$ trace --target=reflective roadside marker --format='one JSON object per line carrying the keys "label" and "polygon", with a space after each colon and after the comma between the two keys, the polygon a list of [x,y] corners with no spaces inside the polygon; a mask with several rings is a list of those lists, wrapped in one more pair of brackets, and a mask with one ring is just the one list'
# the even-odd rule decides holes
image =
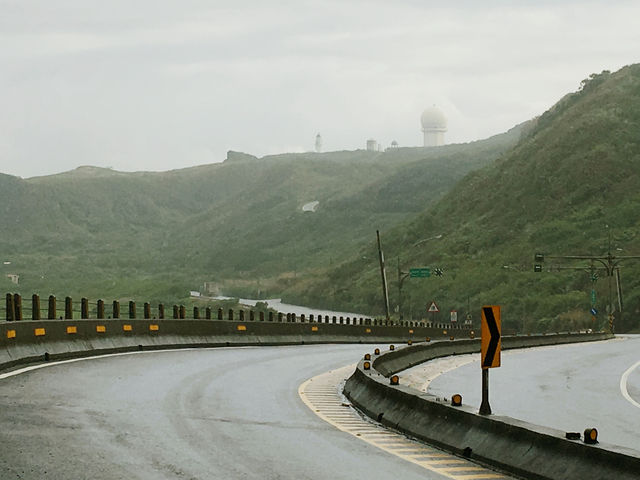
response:
{"label": "reflective roadside marker", "polygon": [[364,371],[365,370],[370,370],[371,366],[371,363],[369,361],[365,361],[363,364]]}
{"label": "reflective roadside marker", "polygon": [[412,340],[408,340],[407,344],[410,345],[412,345]]}
{"label": "reflective roadside marker", "polygon": [[128,324],[124,324],[126,325],[123,325],[123,331],[130,332],[132,331],[132,325]]}
{"label": "reflective roadside marker", "polygon": [[312,326],[311,331],[313,332],[317,332],[318,330],[318,326]]}
{"label": "reflective roadside marker", "polygon": [[34,335],[37,336],[43,336],[47,333],[46,332],[45,328],[38,328],[34,329]]}
{"label": "reflective roadside marker", "polygon": [[447,335],[447,330],[443,330],[442,334],[443,332],[443,335]]}
{"label": "reflective roadside marker", "polygon": [[16,330],[7,330],[6,335],[7,339],[11,339],[16,338]]}
{"label": "reflective roadside marker", "polygon": [[452,341],[456,338],[453,336],[454,335],[450,336],[450,340]]}
{"label": "reflective roadside marker", "polygon": [[459,394],[454,394],[451,398],[451,405],[454,406],[461,406],[462,404],[462,396]]}
{"label": "reflective roadside marker", "polygon": [[159,325],[155,324],[150,324],[149,326],[149,330],[152,331],[158,331],[159,329]]}
{"label": "reflective roadside marker", "polygon": [[99,333],[105,333],[106,331],[106,326],[102,325],[97,325],[96,328],[96,332]]}
{"label": "reflective roadside marker", "polygon": [[374,354],[377,355],[381,354],[380,353],[380,349],[378,348],[377,348],[374,350]]}
{"label": "reflective roadside marker", "polygon": [[426,342],[430,342],[431,341],[430,337],[426,337],[426,340],[425,338]]}
{"label": "reflective roadside marker", "polygon": [[365,333],[371,333],[371,329],[370,328],[366,328]]}
{"label": "reflective roadside marker", "polygon": [[246,331],[247,329],[245,325],[238,325],[237,328],[238,331]]}
{"label": "reflective roadside marker", "polygon": [[413,334],[414,332],[413,328],[412,330],[411,328],[409,331],[409,334]]}
{"label": "reflective roadside marker", "polygon": [[390,377],[390,384],[393,385],[399,385],[399,379],[398,375],[394,375]]}
{"label": "reflective roadside marker", "polygon": [[77,327],[75,326],[67,326],[66,329],[66,333],[69,334],[77,334]]}
{"label": "reflective roadside marker", "polygon": [[390,345],[389,350],[393,351],[394,349],[395,351],[395,347],[394,345]]}
{"label": "reflective roadside marker", "polygon": [[596,428],[586,428],[584,432],[584,443],[589,444],[597,444],[598,433]]}
{"label": "reflective roadside marker", "polygon": [[369,360],[371,359],[371,355],[368,353],[367,352],[364,356],[364,360]]}

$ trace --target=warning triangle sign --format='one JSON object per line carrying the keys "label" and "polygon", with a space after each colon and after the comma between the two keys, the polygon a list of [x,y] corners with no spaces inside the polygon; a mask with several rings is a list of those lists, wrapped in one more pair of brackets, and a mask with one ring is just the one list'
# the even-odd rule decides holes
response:
{"label": "warning triangle sign", "polygon": [[432,301],[427,311],[430,312],[438,313],[440,311],[435,301]]}

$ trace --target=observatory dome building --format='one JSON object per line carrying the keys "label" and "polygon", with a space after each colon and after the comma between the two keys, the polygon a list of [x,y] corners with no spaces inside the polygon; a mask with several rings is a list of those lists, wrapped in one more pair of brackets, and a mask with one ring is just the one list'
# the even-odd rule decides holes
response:
{"label": "observatory dome building", "polygon": [[424,146],[426,147],[439,146],[444,145],[444,134],[447,130],[447,120],[444,113],[434,105],[424,110],[421,116],[422,129],[424,136]]}

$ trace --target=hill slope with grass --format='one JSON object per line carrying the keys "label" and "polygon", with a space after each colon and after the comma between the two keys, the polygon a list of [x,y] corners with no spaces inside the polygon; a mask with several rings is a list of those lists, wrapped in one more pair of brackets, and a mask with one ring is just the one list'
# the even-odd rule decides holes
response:
{"label": "hill slope with grass", "polygon": [[[387,259],[391,306],[398,305],[397,257],[404,272],[409,267],[428,266],[444,268],[443,277],[404,280],[404,316],[425,317],[426,304],[436,299],[442,312],[441,319],[448,319],[448,312],[455,309],[463,319],[469,312],[477,318],[482,304],[504,304],[504,320],[509,328],[521,331],[594,327],[599,328],[606,324],[606,306],[609,302],[608,277],[600,270],[595,284],[597,317],[594,322],[590,313],[592,284],[588,262],[548,259],[541,273],[533,273],[533,257],[536,252],[559,255],[604,255],[610,248],[614,255],[640,255],[640,65],[632,65],[612,74],[606,71],[583,81],[580,90],[566,96],[538,119],[535,125],[512,151],[487,167],[469,174],[441,199],[410,221],[383,233],[383,245]],[[380,277],[374,242],[372,238],[368,245],[349,261],[300,282],[289,294],[304,301],[382,312]],[[640,323],[640,261],[629,259],[621,263],[624,317],[616,313],[618,330],[637,328]],[[441,234],[441,239],[422,240]],[[553,266],[578,268],[558,269]]]}
{"label": "hill slope with grass", "polygon": [[[470,171],[488,165],[517,143],[522,126],[487,140],[435,148],[401,148],[383,152],[351,151],[326,153],[286,154],[259,158],[232,151],[225,162],[181,170],[157,173],[126,173],[86,166],[63,174],[23,179],[0,174],[0,223],[4,228],[0,240],[0,258],[4,262],[0,285],[5,291],[16,291],[5,274],[19,274],[21,293],[99,296],[128,296],[171,301],[209,281],[219,285],[222,293],[270,296],[296,281],[300,271],[335,264],[358,251],[363,241],[372,236],[372,225],[385,230],[422,211],[424,207],[436,201]],[[303,211],[304,206],[316,201],[315,211]]]}

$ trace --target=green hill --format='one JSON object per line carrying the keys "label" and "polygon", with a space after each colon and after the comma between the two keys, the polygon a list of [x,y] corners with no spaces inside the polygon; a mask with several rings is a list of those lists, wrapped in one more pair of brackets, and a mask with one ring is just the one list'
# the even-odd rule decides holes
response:
{"label": "green hill", "polygon": [[[380,152],[363,151],[277,155],[261,158],[230,151],[226,162],[161,173],[125,173],[87,166],[63,174],[25,179],[0,175],[0,223],[4,228],[0,240],[0,260],[12,262],[3,266],[0,284],[6,292],[16,290],[5,274],[20,274],[20,292],[98,297],[125,296],[167,301],[183,298],[190,289],[197,289],[206,281],[220,285],[223,292],[265,296],[277,294],[295,281],[301,271],[334,264],[357,252],[364,240],[370,238],[372,225],[388,229],[414,215],[443,196],[459,180],[470,171],[488,165],[518,142],[522,126],[484,141],[434,148],[404,148]],[[304,205],[318,201],[315,211],[303,211]]]}
{"label": "green hill", "polygon": [[[396,257],[400,257],[402,269],[414,266],[438,266],[444,268],[445,276],[405,280],[403,314],[424,317],[427,302],[437,300],[443,313],[456,308],[463,317],[468,312],[476,315],[482,304],[504,304],[504,320],[508,328],[527,331],[534,329],[553,330],[580,327],[601,327],[606,323],[605,306],[608,302],[608,279],[602,271],[595,286],[599,313],[594,322],[589,314],[591,281],[588,271],[550,268],[555,264],[566,267],[589,267],[589,262],[546,261],[544,273],[533,273],[534,252],[561,255],[600,255],[608,252],[608,237],[612,236],[612,254],[640,256],[640,65],[632,65],[614,73],[604,72],[584,80],[579,91],[568,95],[543,115],[513,150],[489,166],[469,174],[441,199],[414,219],[383,234],[383,245],[388,259],[391,305],[398,305]],[[348,262],[301,282],[290,292],[291,296],[312,303],[382,312],[379,274],[372,226],[368,245]],[[640,326],[640,260],[625,260],[621,265],[624,317],[616,313],[618,331]],[[413,245],[437,234],[440,238]]]}

